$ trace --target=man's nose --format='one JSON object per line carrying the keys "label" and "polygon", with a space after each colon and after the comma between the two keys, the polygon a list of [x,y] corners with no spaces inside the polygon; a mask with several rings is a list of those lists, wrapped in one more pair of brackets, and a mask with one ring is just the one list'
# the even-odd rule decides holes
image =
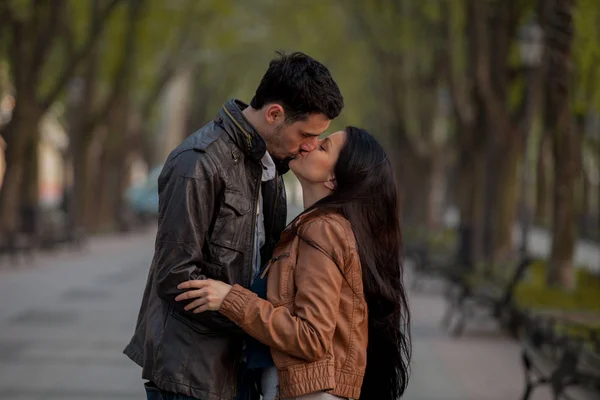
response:
{"label": "man's nose", "polygon": [[301,151],[310,152],[316,149],[318,146],[320,142],[321,141],[317,138],[316,138],[304,143],[300,146]]}

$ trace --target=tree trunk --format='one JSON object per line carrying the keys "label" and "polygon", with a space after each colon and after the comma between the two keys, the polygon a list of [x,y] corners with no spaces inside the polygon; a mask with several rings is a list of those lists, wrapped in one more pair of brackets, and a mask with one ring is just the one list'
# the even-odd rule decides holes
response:
{"label": "tree trunk", "polygon": [[460,241],[458,253],[459,260],[461,264],[468,268],[472,268],[478,261],[482,260],[484,251],[483,247],[484,207],[485,183],[485,157],[484,153],[475,149],[470,149],[462,148],[460,151],[460,159],[458,169],[459,194],[458,197],[459,201],[460,223],[459,231],[460,235]]}
{"label": "tree trunk", "polygon": [[500,260],[505,259],[511,255],[513,251],[512,233],[516,218],[518,198],[518,165],[522,154],[519,141],[515,140],[509,140],[504,147],[495,148],[496,153],[494,157],[496,161],[493,165],[493,175],[495,179],[491,179],[493,187],[492,196],[493,196],[491,222],[492,220],[490,258],[492,260]]}
{"label": "tree trunk", "polygon": [[40,136],[39,128],[28,141],[26,151],[26,159],[23,161],[25,166],[23,180],[21,187],[22,194],[21,197],[21,222],[24,230],[34,234],[38,232],[38,228],[41,197],[40,198],[39,163],[40,154],[39,150]]}
{"label": "tree trunk", "polygon": [[510,83],[509,67],[508,63],[510,48],[521,11],[514,2],[502,3],[471,0],[466,3],[468,15],[472,18],[474,30],[472,46],[474,51],[476,86],[478,94],[481,98],[484,112],[485,128],[489,136],[486,148],[487,162],[486,172],[485,229],[485,245],[486,259],[491,262],[503,257],[512,251],[512,231],[517,204],[516,175],[521,146],[520,125],[514,123],[515,118],[510,113],[508,90]]}
{"label": "tree trunk", "polygon": [[459,229],[460,239],[458,254],[459,262],[467,268],[471,268],[484,258],[484,230],[486,175],[485,177],[486,157],[484,149],[485,137],[481,135],[483,122],[482,106],[477,95],[472,98],[473,116],[467,120],[458,113],[458,109],[455,108],[456,119],[458,123],[459,135],[459,147],[457,173],[458,177],[458,201],[460,216],[460,225]]}
{"label": "tree trunk", "polygon": [[123,180],[127,180],[126,161],[129,152],[127,136],[129,132],[128,118],[129,114],[129,99],[127,93],[123,93],[115,104],[110,116],[107,134],[100,160],[100,186],[102,190],[99,196],[98,211],[95,226],[97,231],[108,231],[122,228],[125,223],[124,219],[123,198],[125,184]]}
{"label": "tree trunk", "polygon": [[72,122],[70,136],[70,150],[73,167],[74,176],[73,183],[73,201],[74,199],[72,220],[75,227],[81,227],[87,230],[90,222],[87,218],[87,212],[93,205],[93,201],[94,197],[90,195],[92,188],[90,184],[94,181],[90,179],[91,170],[90,159],[91,151],[90,147],[94,139],[95,127],[89,121],[93,113],[93,101],[95,93],[95,82],[97,70],[97,63],[98,49],[94,48],[91,52],[89,57],[86,61],[86,69],[82,80],[83,90],[82,98],[80,104],[76,105],[78,109],[77,115],[72,115],[73,120]]}
{"label": "tree trunk", "polygon": [[588,176],[587,171],[583,170],[580,177],[580,190],[579,213],[579,230],[582,236],[587,237],[590,235],[592,226],[591,225],[591,220],[590,216],[591,208],[591,187],[592,185]]}
{"label": "tree trunk", "polygon": [[171,151],[179,145],[191,132],[186,131],[190,100],[190,86],[193,76],[193,69],[187,65],[182,65],[166,90],[164,109],[169,111],[163,114],[165,119],[163,123],[165,127],[162,135],[160,136],[163,140],[160,146],[161,155],[160,162],[164,163]]}
{"label": "tree trunk", "polygon": [[106,125],[99,125],[94,130],[91,136],[86,159],[85,161],[86,167],[82,189],[85,192],[81,195],[84,197],[83,219],[84,226],[91,231],[95,231],[96,221],[97,221],[100,198],[97,188],[102,180],[101,173],[104,166],[102,162],[102,158],[108,129]]}
{"label": "tree trunk", "polygon": [[447,177],[445,173],[445,159],[442,151],[437,151],[431,158],[430,191],[428,206],[429,209],[427,222],[430,229],[437,230],[443,227],[446,196],[446,181]]}
{"label": "tree trunk", "polygon": [[21,218],[24,211],[36,212],[39,201],[37,186],[37,163],[38,153],[37,148],[40,124],[42,113],[33,100],[27,98],[26,93],[22,93],[13,111],[12,118],[5,129],[6,149],[5,159],[6,167],[3,185],[0,194],[0,232],[10,237],[23,227]]}
{"label": "tree trunk", "polygon": [[404,221],[413,226],[429,229],[428,221],[429,213],[429,199],[431,195],[431,164],[413,159],[407,163],[409,157],[403,157],[401,164],[401,170],[409,173],[403,173],[400,179],[400,184],[403,189],[403,207]]}
{"label": "tree trunk", "polygon": [[536,223],[547,224],[549,221],[552,195],[549,193],[551,176],[552,160],[550,135],[545,131],[540,137],[538,154],[537,155],[537,160],[536,195],[535,218]]}
{"label": "tree trunk", "polygon": [[[17,140],[7,146],[5,156],[5,172],[3,182],[0,193],[0,225],[2,234],[10,237],[16,233],[20,228],[19,210],[21,202],[21,185],[24,178],[24,162],[26,143],[18,143],[24,140]],[[18,138],[19,121],[14,113],[11,121],[4,131],[6,137],[14,136],[11,132],[16,131]]]}
{"label": "tree trunk", "polygon": [[574,0],[555,0],[553,6],[547,37],[550,97],[552,107],[549,111],[555,122],[552,126],[553,149],[555,167],[553,225],[552,231],[553,235],[548,281],[549,285],[560,286],[566,289],[572,289],[574,285],[573,272],[573,260],[576,237],[575,232],[575,208],[574,187],[580,162],[580,139],[579,134],[572,125],[569,103],[571,68],[571,54],[573,34],[573,22],[572,17]]}

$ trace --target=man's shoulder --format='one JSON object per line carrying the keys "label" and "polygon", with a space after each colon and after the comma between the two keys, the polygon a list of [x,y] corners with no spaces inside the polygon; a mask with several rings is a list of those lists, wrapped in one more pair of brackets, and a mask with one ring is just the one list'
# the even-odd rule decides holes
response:
{"label": "man's shoulder", "polygon": [[190,177],[205,177],[209,174],[213,174],[217,173],[223,162],[223,156],[228,146],[226,139],[226,133],[221,127],[212,121],[193,133],[189,136],[169,154],[165,163],[165,170],[169,170]]}
{"label": "man's shoulder", "polygon": [[217,124],[213,121],[212,121],[189,136],[176,148],[170,153],[165,164],[173,168],[189,174],[211,172],[215,172],[223,162],[223,158],[230,146],[227,140],[226,132]]}

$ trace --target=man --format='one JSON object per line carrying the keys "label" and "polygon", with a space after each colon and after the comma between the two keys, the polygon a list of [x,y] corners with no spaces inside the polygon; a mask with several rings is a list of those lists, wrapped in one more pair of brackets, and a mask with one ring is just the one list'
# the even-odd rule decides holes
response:
{"label": "man", "polygon": [[302,52],[288,55],[281,54],[271,62],[249,106],[237,100],[230,100],[222,108],[214,120],[189,137],[169,155],[159,179],[159,219],[154,254],[134,335],[124,353],[142,367],[148,399],[175,399],[230,400],[235,398],[241,362],[244,336],[238,328],[217,312],[196,314],[184,310],[185,302],[177,302],[178,284],[191,279],[212,278],[249,287],[262,263],[270,259],[286,220],[286,198],[281,174],[286,172],[289,159],[316,149],[319,137],[343,108],[343,100],[338,87],[326,67]]}

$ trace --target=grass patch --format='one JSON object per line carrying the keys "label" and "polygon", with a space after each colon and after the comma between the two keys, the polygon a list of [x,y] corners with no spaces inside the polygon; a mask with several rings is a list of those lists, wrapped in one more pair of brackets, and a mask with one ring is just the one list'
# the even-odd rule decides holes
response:
{"label": "grass patch", "polygon": [[515,301],[518,308],[525,309],[552,309],[571,310],[595,312],[600,312],[600,277],[583,268],[577,268],[575,271],[576,287],[571,293],[560,288],[546,286],[547,263],[544,259],[533,263],[528,270],[522,282],[519,283],[515,289]]}

